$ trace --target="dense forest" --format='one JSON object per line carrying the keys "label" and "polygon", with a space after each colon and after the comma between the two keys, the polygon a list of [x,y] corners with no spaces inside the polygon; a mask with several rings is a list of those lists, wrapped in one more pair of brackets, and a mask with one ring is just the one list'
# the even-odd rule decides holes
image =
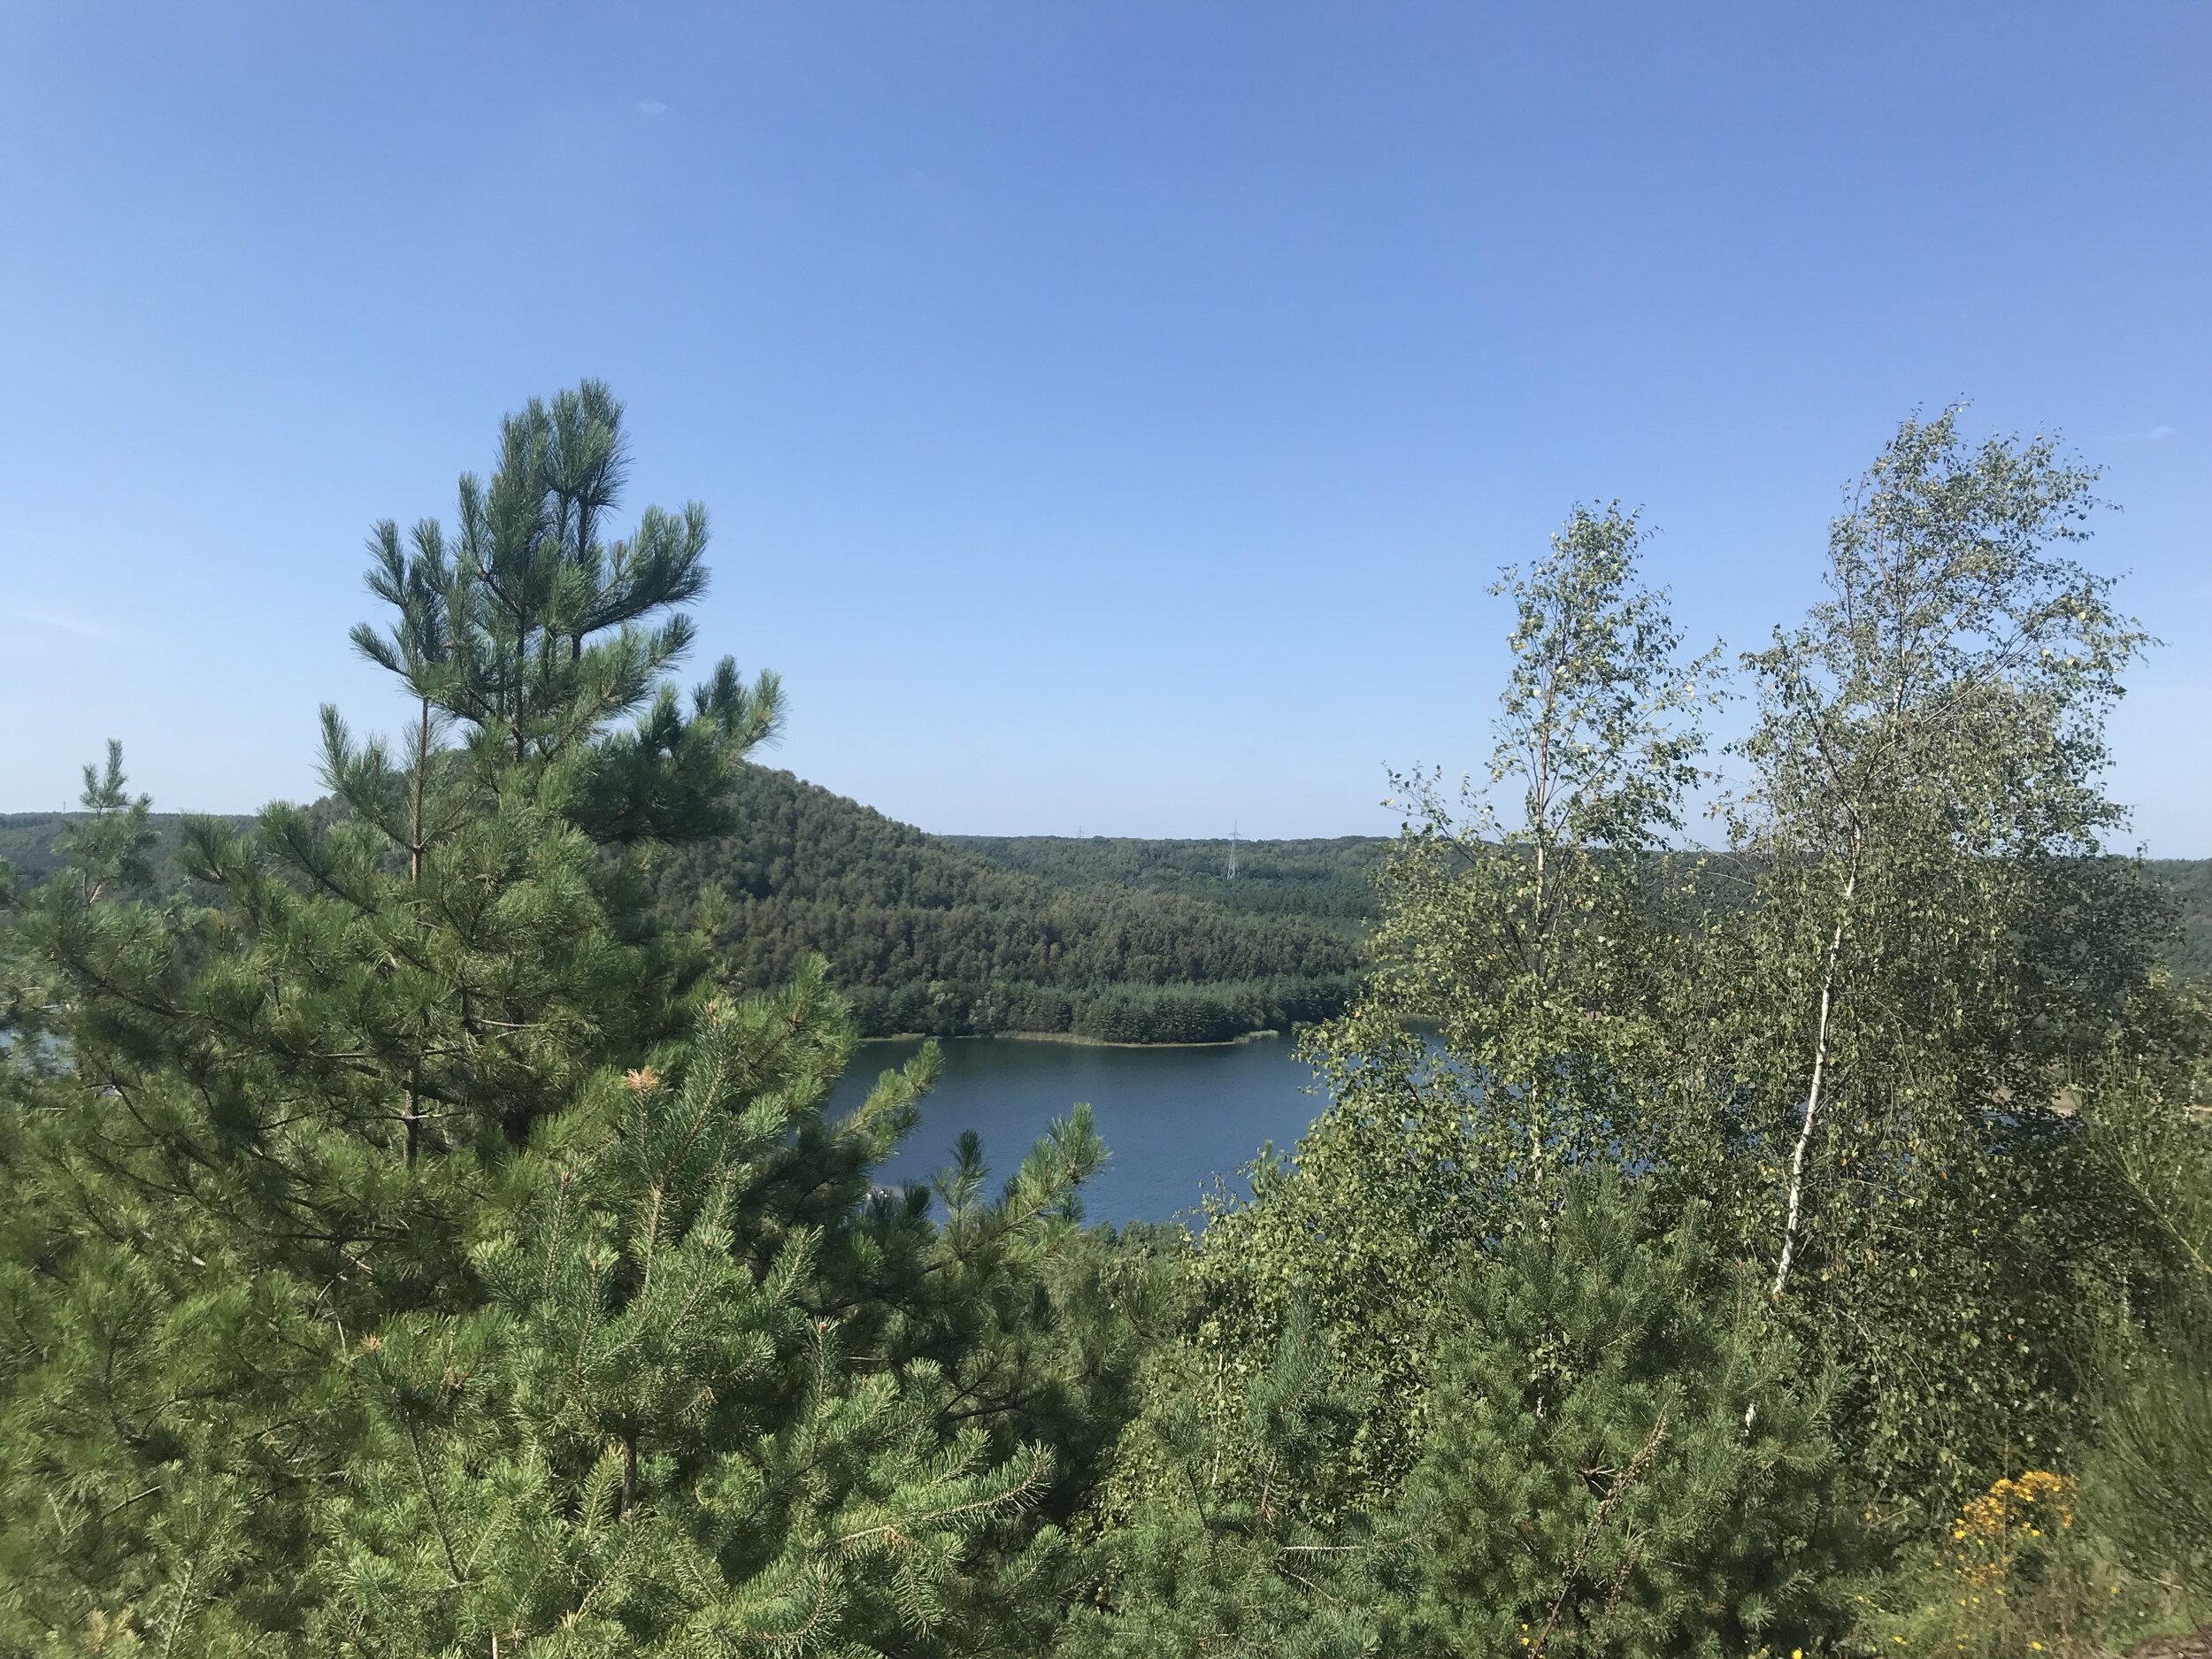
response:
{"label": "dense forest", "polygon": [[[67,864],[70,830],[87,815],[80,812],[20,812],[0,814],[0,860],[7,863],[18,881],[27,887],[35,886]],[[146,818],[147,857],[158,876],[173,878],[173,856],[183,842],[186,819],[176,813],[149,813]],[[233,817],[224,820],[243,829],[251,819]]]}
{"label": "dense forest", "polygon": [[2167,953],[2167,962],[2177,975],[2197,981],[2212,981],[2212,859],[2154,859],[2147,861],[2147,870],[2172,890],[2177,904],[2177,932]]}
{"label": "dense forest", "polygon": [[[708,926],[720,977],[737,988],[764,990],[787,982],[808,958],[823,957],[863,1036],[1066,1033],[1119,1043],[1217,1042],[1261,1030],[1286,1031],[1343,1011],[1359,969],[1359,927],[1349,916],[1295,914],[1289,906],[1240,907],[1109,879],[1064,885],[1010,871],[958,841],[929,835],[783,772],[746,762],[733,769],[723,833],[663,854],[641,866],[672,925]],[[57,813],[0,817],[0,854],[28,885],[62,867],[69,827],[82,815]],[[176,815],[149,815],[150,861],[166,885],[176,886],[184,821]],[[332,815],[343,809],[326,800],[316,810]]]}
{"label": "dense forest", "polygon": [[1387,838],[1360,836],[1300,840],[1247,841],[1122,838],[1000,837],[965,835],[943,838],[1005,868],[1065,887],[1117,887],[1179,895],[1253,914],[1297,916],[1338,926],[1371,921],[1378,911],[1377,872],[1391,842]]}
{"label": "dense forest", "polygon": [[[1335,927],[1372,925],[1382,910],[1378,879],[1396,843],[1391,837],[1361,837],[1242,841],[1236,849],[1236,876],[1227,877],[1230,844],[1221,840],[962,836],[940,838],[976,852],[1005,868],[1069,887],[1127,887],[1185,895],[1252,913],[1300,917]],[[2162,960],[2177,977],[2212,981],[2212,858],[2152,858],[2143,865],[2148,875],[2172,891],[2177,931],[2162,950]],[[1708,885],[1715,902],[1724,902],[1731,884],[1717,872]]]}
{"label": "dense forest", "polygon": [[[507,419],[489,478],[463,478],[454,521],[374,527],[369,586],[383,614],[351,639],[400,693],[396,741],[321,716],[322,803],[158,826],[111,744],[40,880],[0,877],[0,1655],[294,1656],[1485,1659],[2195,1654],[2212,1635],[2212,1001],[2167,970],[2177,887],[2108,848],[2125,816],[2103,792],[2105,716],[2150,641],[2080,554],[2095,477],[2043,439],[1968,441],[1954,411],[1901,424],[1826,534],[1817,603],[1733,667],[1755,711],[1719,873],[1667,856],[1703,767],[1710,675],[1640,572],[1635,517],[1584,506],[1496,588],[1512,650],[1481,799],[1401,780],[1409,821],[1380,858],[1365,969],[1348,1003],[1302,1039],[1328,1098],[1293,1153],[1254,1163],[1248,1199],[1218,1194],[1203,1229],[1085,1227],[1081,1192],[1105,1152],[1080,1108],[993,1174],[972,1136],[930,1187],[876,1183],[938,1071],[931,1043],[839,1118],[825,1105],[858,1039],[853,1001],[798,941],[851,910],[849,969],[914,974],[923,914],[987,999],[1059,971],[987,916],[1068,917],[1069,994],[1272,965],[1248,940],[1341,941],[1356,915],[1230,904],[1190,847],[940,844],[751,763],[786,717],[780,683],[722,659],[687,696],[674,686],[706,577],[704,510],[645,511],[620,537],[621,406],[591,381]],[[1335,850],[1287,855],[1277,883],[1337,893]]]}
{"label": "dense forest", "polygon": [[[715,889],[714,951],[728,982],[749,990],[782,985],[810,956],[824,956],[863,1036],[1059,1033],[1136,1043],[1218,1041],[1258,1030],[1288,1031],[1343,1012],[1360,972],[1362,939],[1381,913],[1378,877],[1395,843],[1379,836],[1243,842],[1234,851],[1222,840],[932,836],[780,771],[748,763],[736,769],[726,832],[656,860],[649,875],[670,918],[686,926],[698,919],[703,895]],[[2145,868],[2177,897],[2177,930],[2162,958],[2182,978],[2212,980],[2212,860],[2151,860]],[[71,813],[0,815],[0,855],[27,885],[60,868]],[[182,840],[179,815],[151,814],[152,861],[164,872]]]}
{"label": "dense forest", "polygon": [[962,843],[931,836],[778,771],[749,765],[738,773],[728,833],[673,853],[655,878],[673,914],[688,922],[702,893],[718,894],[714,949],[734,982],[752,989],[782,984],[810,955],[825,957],[864,1034],[1065,1033],[1118,1041],[1216,1041],[1258,1029],[1284,1029],[1342,1011],[1359,964],[1356,929],[1295,914],[1256,914],[1204,897],[1104,880],[1064,886],[1003,867]]}

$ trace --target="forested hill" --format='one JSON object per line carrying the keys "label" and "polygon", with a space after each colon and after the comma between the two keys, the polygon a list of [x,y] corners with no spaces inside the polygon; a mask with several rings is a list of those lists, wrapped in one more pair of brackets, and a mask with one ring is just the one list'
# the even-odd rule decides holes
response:
{"label": "forested hill", "polygon": [[[749,989],[781,986],[808,953],[824,955],[865,1034],[1033,1032],[1139,1042],[1216,1041],[1326,1017],[1344,1006],[1358,968],[1359,915],[1372,905],[1365,892],[1336,892],[1313,881],[1283,902],[1263,902],[1264,881],[1185,886],[1058,867],[1046,877],[1017,870],[948,838],[935,837],[782,772],[748,764],[741,769],[730,835],[671,854],[657,873],[662,901],[675,918],[689,919],[705,887],[719,887],[729,906],[716,935],[732,979]],[[42,879],[62,862],[58,841],[77,813],[0,814],[0,855],[27,886]],[[180,816],[155,814],[155,860],[164,866],[180,841]]]}
{"label": "forested hill", "polygon": [[[941,839],[1004,868],[1069,887],[1110,886],[1183,895],[1250,913],[1304,917],[1327,926],[1356,930],[1377,914],[1375,869],[1392,841],[1378,837],[1243,841],[1236,849],[1236,876],[1228,879],[1229,842],[1225,840],[951,836]],[[2169,966],[2184,978],[2212,981],[2212,859],[2150,859],[2147,869],[2172,889],[2177,902],[2180,934],[2168,954]]]}
{"label": "forested hill", "polygon": [[671,910],[687,915],[704,887],[719,887],[730,906],[717,936],[735,979],[749,987],[782,984],[807,952],[825,955],[866,1033],[1043,1032],[1132,1041],[1212,1041],[1323,1017],[1342,1006],[1358,967],[1357,907],[1236,904],[1192,886],[1054,871],[1052,879],[987,856],[975,846],[928,834],[780,771],[748,765],[739,783],[732,834],[672,856],[659,879]]}
{"label": "forested hill", "polygon": [[[1226,840],[933,836],[782,772],[748,765],[741,779],[732,835],[673,856],[661,872],[661,893],[673,913],[689,916],[703,886],[719,885],[731,906],[718,937],[733,978],[750,988],[781,984],[803,954],[823,953],[867,1034],[1046,1032],[1131,1041],[1214,1041],[1325,1016],[1340,1007],[1357,970],[1360,930],[1375,911],[1374,869],[1389,841],[1374,836],[1240,842],[1232,880]],[[2152,860],[2149,868],[2176,891],[2183,930],[2169,960],[2185,977],[2212,980],[2212,860]],[[27,884],[40,879],[59,862],[53,843],[72,813],[0,814],[0,855]],[[180,818],[159,814],[157,858],[175,847]]]}
{"label": "forested hill", "polygon": [[2173,887],[2178,904],[2180,935],[2169,952],[2169,964],[2178,976],[2212,983],[2212,859],[2172,860],[2155,859],[2147,861],[2148,870]]}
{"label": "forested hill", "polygon": [[1231,842],[1225,839],[1158,840],[1106,838],[949,836],[942,838],[1003,868],[1066,887],[1108,886],[1185,895],[1248,913],[1303,916],[1353,931],[1376,912],[1375,869],[1390,841],[1388,838],[1363,837]]}
{"label": "forested hill", "polygon": [[[80,812],[0,812],[0,857],[27,887],[40,882],[65,862],[60,839],[72,822],[85,816]],[[165,866],[181,841],[185,814],[153,813],[147,820],[157,839],[149,855],[157,866]],[[216,815],[240,829],[250,826],[256,820],[250,815]]]}

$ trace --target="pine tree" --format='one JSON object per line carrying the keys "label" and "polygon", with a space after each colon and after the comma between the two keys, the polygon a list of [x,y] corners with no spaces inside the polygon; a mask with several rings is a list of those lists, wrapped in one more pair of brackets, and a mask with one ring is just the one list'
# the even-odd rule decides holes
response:
{"label": "pine tree", "polygon": [[[1050,1451],[1032,1442],[996,1455],[985,1425],[955,1413],[956,1377],[928,1359],[894,1367],[856,1350],[856,1316],[823,1308],[825,1232],[849,1230],[854,1184],[908,1122],[928,1064],[887,1077],[850,1123],[825,1125],[819,1108],[850,1039],[818,971],[780,995],[709,1009],[703,1031],[659,1073],[602,1078],[513,1175],[473,1256],[488,1299],[468,1315],[403,1317],[364,1339],[349,1364],[372,1416],[366,1443],[332,1505],[326,1601],[312,1632],[332,1650],[524,1653],[990,1652],[1022,1626],[1002,1604],[1050,1569],[1056,1536],[1019,1524],[1049,1489]],[[1067,1167],[1002,1201],[1017,1226],[1035,1225],[1090,1157],[1079,1122],[1061,1135]],[[844,1188],[826,1205],[808,1198],[826,1179]]]}
{"label": "pine tree", "polygon": [[2090,1519],[2134,1571],[2200,1611],[2212,1602],[2212,1392],[2205,1385],[2212,1371],[2212,1125],[2201,1106],[2206,1048],[2212,1036],[2212,1010],[2200,988],[2162,986],[2150,1001],[2181,1028],[2131,1030],[2119,1052],[2149,1058],[2111,1074],[2083,1106],[2092,1148],[2144,1225],[2145,1264],[2131,1297],[2117,1299],[2099,1346],[2096,1442],[2082,1472],[2081,1492]]}
{"label": "pine tree", "polygon": [[1128,1391],[1127,1316],[1077,1222],[1075,1187],[1100,1155],[1083,1121],[1055,1132],[993,1200],[976,1152],[948,1182],[941,1226],[924,1191],[872,1196],[869,1172],[909,1122],[928,1063],[885,1086],[856,1123],[826,1123],[819,1107],[854,1039],[818,963],[766,1001],[712,1000],[705,935],[664,926],[646,879],[659,849],[719,824],[733,767],[776,726],[777,687],[721,664],[683,706],[665,677],[692,644],[682,606],[703,590],[704,512],[645,513],[629,539],[608,539],[626,466],[617,403],[592,383],[508,419],[490,480],[463,480],[457,528],[377,526],[370,582],[394,618],[354,642],[405,687],[411,730],[398,755],[323,711],[324,803],[269,808],[250,836],[194,822],[181,856],[187,897],[158,906],[134,894],[145,823],[112,759],[68,871],[23,900],[1,1142],[15,1187],[0,1301],[0,1655],[67,1646],[175,1654],[541,1651],[794,1650],[975,1651],[1039,1636],[1054,1518],[1073,1512]]}
{"label": "pine tree", "polygon": [[68,870],[27,897],[19,927],[40,1019],[16,1026],[19,1056],[60,1059],[42,1079],[18,1076],[8,1153],[33,1201],[16,1225],[6,1431],[11,1588],[33,1625],[73,1604],[122,1631],[215,1632],[230,1618],[279,1628],[294,1620],[318,1483],[329,1478],[353,1409],[330,1372],[347,1340],[396,1307],[469,1304],[481,1294],[463,1249],[470,1210],[531,1127],[598,1065],[646,1050],[678,1026],[703,962],[681,941],[657,938],[630,843],[712,826],[720,782],[774,719],[773,680],[742,688],[726,662],[681,715],[662,676],[690,643],[681,618],[642,625],[702,591],[704,515],[648,513],[628,541],[605,540],[623,467],[618,404],[592,384],[509,419],[490,486],[463,480],[461,536],[449,558],[435,525],[419,526],[411,563],[380,526],[372,584],[396,610],[389,643],[361,629],[356,641],[401,676],[416,706],[411,745],[400,764],[324,711],[326,804],[269,809],[250,838],[209,821],[190,825],[182,864],[207,907],[146,902],[144,804],[126,798],[118,754],[88,787],[88,822],[72,834]]}
{"label": "pine tree", "polygon": [[389,524],[377,528],[372,584],[397,613],[388,639],[358,628],[356,644],[401,678],[416,709],[408,753],[396,763],[381,742],[356,743],[334,710],[323,713],[325,806],[272,806],[251,838],[206,820],[191,824],[182,864],[218,900],[213,909],[165,941],[148,934],[147,917],[98,904],[82,884],[48,883],[28,927],[71,986],[75,1077],[133,1101],[135,1132],[109,1144],[89,1114],[83,1156],[266,1240],[266,1259],[388,1301],[407,1284],[449,1279],[456,1237],[443,1213],[474,1165],[514,1146],[597,1064],[641,1055],[680,1024],[705,964],[702,953],[656,928],[635,845],[713,827],[731,768],[773,728],[778,702],[772,676],[744,687],[725,660],[682,714],[664,674],[688,649],[691,629],[680,612],[644,624],[703,590],[704,511],[647,512],[628,541],[603,539],[625,466],[618,404],[590,383],[504,423],[500,468],[486,486],[463,479],[459,534],[450,557],[435,523],[418,525],[409,560]]}
{"label": "pine tree", "polygon": [[1820,1394],[1795,1347],[1767,1316],[1760,1284],[1714,1260],[1694,1208],[1667,1227],[1650,1202],[1610,1171],[1570,1177],[1548,1237],[1525,1233],[1463,1272],[1454,1291],[1452,1333],[1439,1356],[1427,1449],[1409,1486],[1405,1525],[1417,1536],[1423,1571],[1422,1621],[1452,1654],[1469,1655],[1663,1655],[1790,1651],[1843,1628],[1851,1550],[1831,1498],[1836,1467],[1819,1423]]}
{"label": "pine tree", "polygon": [[1341,1392],[1312,1319],[1294,1308],[1268,1365],[1254,1373],[1228,1414],[1210,1409],[1206,1389],[1187,1385],[1163,1390],[1158,1411],[1131,1436],[1123,1457],[1152,1466],[1133,1483],[1140,1494],[1103,1533],[1096,1551],[1097,1587],[1072,1616],[1055,1651],[1073,1659],[1144,1659],[1170,1655],[1251,1655],[1251,1659],[1348,1659],[1378,1651],[1402,1626],[1409,1585],[1393,1579],[1407,1556],[1400,1540],[1379,1540],[1362,1517],[1316,1522],[1310,1484],[1316,1468],[1342,1460],[1360,1415],[1358,1400]]}

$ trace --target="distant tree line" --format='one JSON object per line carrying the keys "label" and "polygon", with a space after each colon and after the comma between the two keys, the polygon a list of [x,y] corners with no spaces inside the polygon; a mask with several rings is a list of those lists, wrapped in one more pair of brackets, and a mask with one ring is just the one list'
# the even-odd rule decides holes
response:
{"label": "distant tree line", "polygon": [[[1383,914],[1378,878],[1396,842],[1386,836],[1248,841],[1238,845],[1236,879],[1226,877],[1229,842],[1225,839],[955,835],[939,840],[979,854],[1004,868],[1064,886],[1120,887],[1183,895],[1245,912],[1301,918],[1357,935]],[[2171,890],[2177,908],[2177,933],[2162,947],[2162,964],[2181,979],[2212,982],[2212,858],[2152,858],[2142,866],[2150,877]],[[1756,857],[1735,853],[1714,859],[1693,878],[1703,902],[1724,907],[1753,879]]]}
{"label": "distant tree line", "polygon": [[[782,772],[748,763],[737,770],[728,833],[667,856],[652,868],[652,882],[674,919],[712,916],[715,949],[733,982],[760,990],[783,983],[810,954],[825,956],[864,1036],[1063,1033],[1129,1044],[1217,1042],[1261,1030],[1287,1031],[1342,1013],[1359,979],[1362,937],[1381,914],[1378,878],[1395,842],[1386,837],[1244,841],[1232,881],[1223,839],[933,836]],[[2183,980],[2212,981],[2212,859],[2160,859],[2143,866],[2176,899],[2177,931],[2161,949],[2166,967]],[[81,813],[0,814],[0,856],[30,885],[61,865],[65,833]],[[1702,907],[1724,908],[1755,879],[1755,860],[1730,856],[1686,872]],[[150,813],[150,861],[173,884],[182,818]]]}
{"label": "distant tree line", "polygon": [[1246,913],[1301,917],[1352,929],[1378,915],[1377,872],[1392,843],[1387,837],[1356,836],[1231,842],[1228,839],[958,835],[941,838],[953,845],[981,855],[997,865],[1059,885],[1127,887],[1201,899]]}

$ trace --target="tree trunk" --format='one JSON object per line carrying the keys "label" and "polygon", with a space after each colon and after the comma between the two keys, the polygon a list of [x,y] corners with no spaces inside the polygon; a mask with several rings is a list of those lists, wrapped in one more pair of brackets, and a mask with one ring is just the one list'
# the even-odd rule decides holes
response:
{"label": "tree trunk", "polygon": [[1811,1077],[1792,1160],[1783,1240],[1770,1294],[1780,1296],[1794,1261],[1806,1160],[1826,1079],[1830,1053],[1831,1024],[1837,991],[1839,955],[1859,872],[1863,831],[1855,831],[1851,859],[1826,956],[1819,1003]]}
{"label": "tree trunk", "polygon": [[[415,757],[409,841],[411,887],[420,884],[424,849],[424,803],[428,733],[428,700],[419,701],[418,750]],[[417,1094],[417,1069],[411,1063],[405,1071],[402,1118],[403,1128],[403,1164],[411,1169],[419,1150],[420,1115]]]}
{"label": "tree trunk", "polygon": [[425,699],[419,703],[419,737],[413,779],[410,841],[410,885],[419,883],[424,849],[425,771],[426,766],[428,732],[428,701]]}

